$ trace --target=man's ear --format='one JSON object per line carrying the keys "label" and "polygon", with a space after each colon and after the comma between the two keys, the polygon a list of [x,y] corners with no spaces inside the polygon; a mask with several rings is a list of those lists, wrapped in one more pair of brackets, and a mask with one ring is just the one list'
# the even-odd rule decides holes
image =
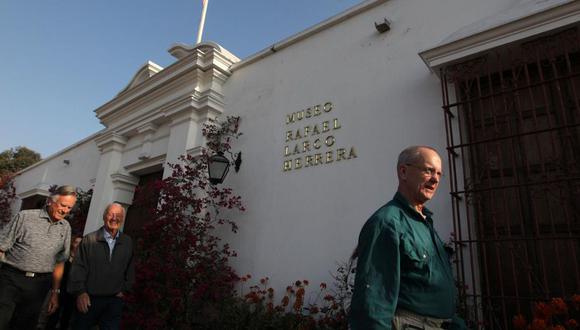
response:
{"label": "man's ear", "polygon": [[398,168],[398,174],[400,179],[402,180],[406,180],[407,176],[407,167],[404,165],[400,165]]}

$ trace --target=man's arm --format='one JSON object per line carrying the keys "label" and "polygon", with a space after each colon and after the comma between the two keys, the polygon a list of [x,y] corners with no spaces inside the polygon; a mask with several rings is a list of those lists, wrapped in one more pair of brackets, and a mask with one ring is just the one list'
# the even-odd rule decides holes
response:
{"label": "man's arm", "polygon": [[398,300],[400,280],[400,266],[399,237],[393,221],[384,221],[376,216],[368,222],[363,228],[359,237],[357,269],[354,290],[351,305],[351,326],[353,330],[390,330],[392,326],[392,321],[396,308]]}
{"label": "man's arm", "polygon": [[87,294],[86,281],[88,277],[89,265],[88,255],[89,253],[89,238],[85,237],[81,243],[72,264],[67,285],[67,291],[72,295],[77,296],[76,302],[77,308],[80,312],[86,313],[91,304],[89,295]]}
{"label": "man's arm", "polygon": [[52,276],[52,288],[50,292],[50,296],[48,306],[48,314],[51,314],[55,312],[59,306],[58,298],[60,293],[61,282],[64,272],[64,262],[60,262],[55,265]]}
{"label": "man's arm", "polygon": [[70,249],[71,231],[70,226],[67,225],[64,235],[63,248],[55,257],[56,259],[56,264],[52,276],[53,282],[49,300],[48,309],[48,314],[51,314],[57,310],[59,306],[59,298],[61,283],[64,274],[65,264],[70,255]]}
{"label": "man's arm", "polygon": [[129,262],[126,269],[122,291],[119,296],[119,297],[123,297],[123,293],[129,292],[131,289],[135,281],[134,259],[133,248],[132,241],[129,241],[131,248],[131,256],[129,260]]}
{"label": "man's arm", "polygon": [[5,252],[9,250],[13,245],[17,238],[20,234],[22,227],[22,217],[20,213],[18,213],[7,223],[3,224],[0,228],[0,260],[3,261],[5,256]]}

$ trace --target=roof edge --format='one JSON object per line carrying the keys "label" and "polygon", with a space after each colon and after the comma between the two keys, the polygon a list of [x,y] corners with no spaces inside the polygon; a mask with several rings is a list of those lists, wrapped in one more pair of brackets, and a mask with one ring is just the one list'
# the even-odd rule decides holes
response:
{"label": "roof edge", "polygon": [[39,161],[17,172],[16,172],[15,176],[19,176],[19,175],[45,163],[60,156],[65,153],[89,141],[94,139],[101,134],[107,129],[105,128],[95,133],[94,133],[87,137],[55,153],[50,155],[46,158]]}
{"label": "roof edge", "polygon": [[523,40],[538,35],[574,24],[580,22],[580,1],[573,1],[512,21],[506,23],[441,45],[419,52],[419,55],[427,66],[437,74],[440,67],[454,63],[497,47]]}
{"label": "roof edge", "polygon": [[367,0],[344,11],[300,32],[282,40],[238,62],[231,65],[230,71],[234,71],[258,61],[270,55],[310,37],[320,32],[330,28],[363,12],[373,8],[388,1],[389,0]]}

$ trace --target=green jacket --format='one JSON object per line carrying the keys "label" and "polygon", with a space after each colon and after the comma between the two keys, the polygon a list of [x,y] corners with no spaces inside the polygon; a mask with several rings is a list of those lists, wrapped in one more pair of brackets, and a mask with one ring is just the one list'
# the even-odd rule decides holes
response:
{"label": "green jacket", "polygon": [[353,330],[391,329],[393,316],[397,308],[436,318],[453,318],[455,311],[456,290],[449,257],[441,240],[433,228],[432,212],[424,208],[425,219],[414,209],[400,193],[396,193],[393,200],[375,212],[362,228],[358,244],[358,260],[355,284],[351,305],[351,326]]}

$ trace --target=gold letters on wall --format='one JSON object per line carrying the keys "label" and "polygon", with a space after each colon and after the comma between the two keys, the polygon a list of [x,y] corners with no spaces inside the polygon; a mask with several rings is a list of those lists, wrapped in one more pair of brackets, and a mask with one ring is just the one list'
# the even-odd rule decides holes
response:
{"label": "gold letters on wall", "polygon": [[284,137],[285,144],[284,149],[283,172],[286,172],[320,165],[324,165],[357,158],[357,154],[354,146],[346,147],[337,147],[336,135],[341,128],[341,123],[339,119],[332,116],[334,105],[330,101],[326,103],[309,107],[300,111],[287,114],[285,119],[287,127]]}

